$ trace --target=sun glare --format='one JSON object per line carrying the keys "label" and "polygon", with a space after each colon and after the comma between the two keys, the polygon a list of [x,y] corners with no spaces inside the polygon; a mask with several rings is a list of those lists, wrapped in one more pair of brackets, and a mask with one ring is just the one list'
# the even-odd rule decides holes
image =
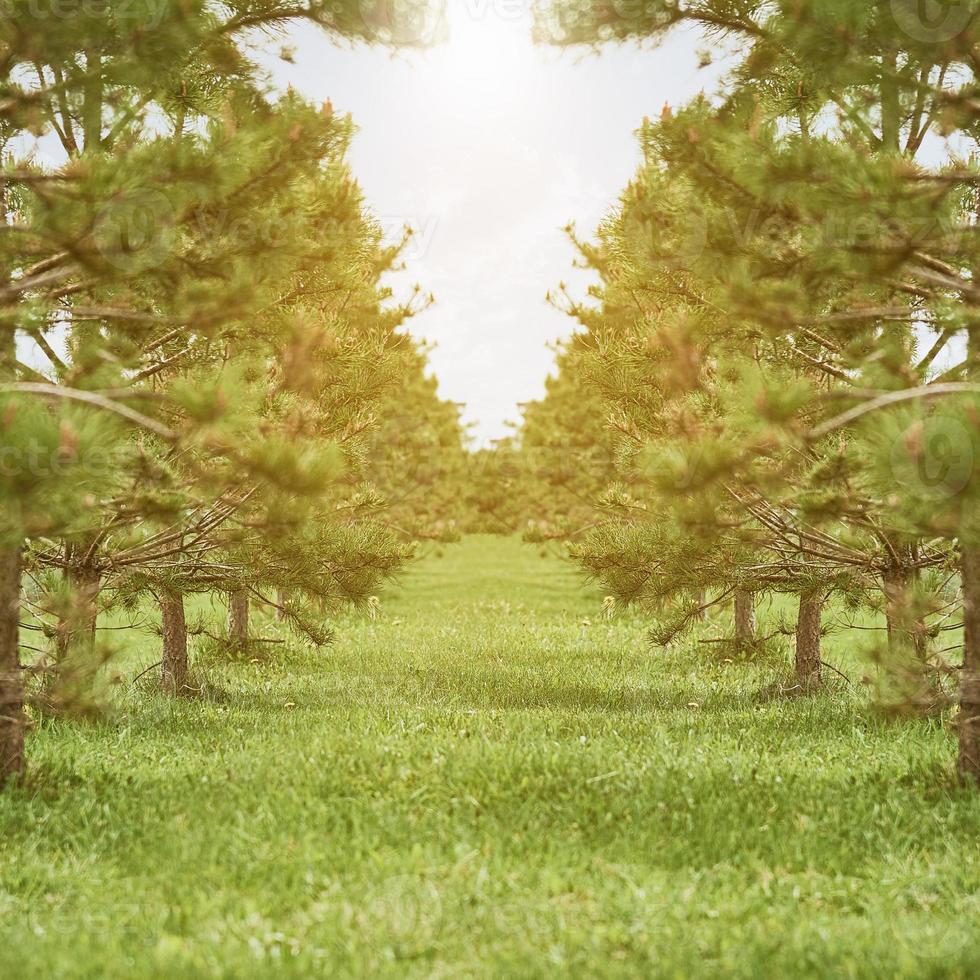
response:
{"label": "sun glare", "polygon": [[445,94],[456,100],[471,100],[483,107],[495,103],[506,103],[522,92],[530,80],[529,75],[535,59],[535,50],[530,38],[529,16],[526,12],[504,17],[488,5],[454,4],[449,13],[448,40],[430,53],[431,82]]}

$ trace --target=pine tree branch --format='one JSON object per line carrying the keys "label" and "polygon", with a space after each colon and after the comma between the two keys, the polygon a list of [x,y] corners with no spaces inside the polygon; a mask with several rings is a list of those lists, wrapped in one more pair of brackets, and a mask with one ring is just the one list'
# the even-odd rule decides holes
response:
{"label": "pine tree branch", "polygon": [[155,323],[166,323],[171,319],[157,314],[143,311],[111,307],[72,307],[65,312],[70,313],[72,320],[110,320]]}
{"label": "pine tree branch", "polygon": [[936,341],[927,353],[916,365],[915,369],[918,374],[924,375],[949,342],[955,335],[956,331],[950,328],[946,328],[940,332]]}
{"label": "pine tree branch", "polygon": [[40,329],[29,331],[29,335],[35,342],[59,373],[63,375],[68,373],[68,366],[57,354],[49,344],[42,331]]}
{"label": "pine tree branch", "polygon": [[122,404],[105,397],[95,392],[69,388],[53,384],[27,383],[0,384],[0,392],[28,394],[79,402],[121,416],[139,427],[152,432],[169,441],[176,441],[178,437],[177,433],[157,421]]}
{"label": "pine tree branch", "polygon": [[166,359],[148,367],[137,373],[133,378],[134,382],[141,381],[156,375],[181,360],[194,350],[193,344]]}
{"label": "pine tree branch", "polygon": [[71,268],[58,268],[42,272],[33,276],[25,276],[11,282],[4,288],[0,290],[0,304],[6,305],[19,299],[24,293],[35,289],[39,289],[64,282],[76,273],[77,269]]}
{"label": "pine tree branch", "polygon": [[900,404],[917,400],[930,400],[934,398],[963,394],[980,394],[980,383],[963,382],[931,385],[885,393],[865,403],[835,417],[809,431],[806,436],[809,441],[817,440],[852,423],[868,414]]}
{"label": "pine tree branch", "polygon": [[854,385],[854,380],[843,371],[815,358],[803,351],[798,347],[793,346],[792,350],[794,354],[800,357],[809,364],[827,375],[850,385]]}

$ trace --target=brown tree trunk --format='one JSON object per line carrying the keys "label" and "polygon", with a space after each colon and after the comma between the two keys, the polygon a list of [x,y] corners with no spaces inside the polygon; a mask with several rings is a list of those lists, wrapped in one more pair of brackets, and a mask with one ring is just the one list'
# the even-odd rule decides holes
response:
{"label": "brown tree trunk", "polygon": [[756,624],[755,601],[754,595],[749,592],[740,591],[735,593],[735,638],[738,643],[747,644],[754,642],[756,635]]}
{"label": "brown tree trunk", "polygon": [[805,690],[811,690],[821,685],[821,625],[823,600],[818,592],[800,595],[798,618],[796,630],[795,673],[798,685]]}
{"label": "brown tree trunk", "polygon": [[162,616],[162,641],[161,686],[167,694],[178,695],[187,687],[188,667],[186,623],[183,596],[178,593],[163,593],[160,598],[160,604]]}
{"label": "brown tree trunk", "polygon": [[959,756],[958,767],[962,777],[980,785],[980,546],[964,545],[962,549],[961,566],[962,585],[964,601],[964,659],[959,693],[960,709],[958,719]]}
{"label": "brown tree trunk", "polygon": [[229,640],[238,647],[243,647],[247,644],[248,640],[249,600],[247,591],[243,589],[229,593],[229,617],[228,626]]}
{"label": "brown tree trunk", "polygon": [[98,602],[101,583],[101,575],[97,568],[87,563],[70,564],[65,574],[71,593],[72,608],[66,617],[59,623],[57,642],[60,661],[74,652],[90,653],[94,650],[97,624]]}
{"label": "brown tree trunk", "polygon": [[697,596],[697,600],[699,608],[697,614],[697,620],[703,622],[707,621],[708,618],[706,606],[708,601],[707,596],[707,590],[701,589]]}
{"label": "brown tree trunk", "polygon": [[[980,546],[972,541],[961,543],[960,571],[964,606],[964,628],[963,663],[959,689],[958,742],[958,770],[962,778],[980,786]],[[974,320],[968,326],[968,377],[980,380],[980,322]]]}
{"label": "brown tree trunk", "polygon": [[[0,547],[0,786],[24,772],[24,735],[26,720],[23,709],[24,688],[19,655],[19,629],[22,569],[22,542],[19,538],[17,521],[4,514],[5,541]],[[14,381],[17,377],[17,358],[16,335],[11,322],[5,322],[0,333],[0,381]],[[0,225],[9,225],[7,184],[0,180]],[[10,280],[10,268],[0,266],[0,283],[6,285]],[[16,408],[16,404],[11,404],[9,410]]]}
{"label": "brown tree trunk", "polygon": [[101,585],[101,573],[91,565],[85,564],[74,570],[71,579],[77,602],[77,614],[76,639],[78,648],[88,654],[93,652],[95,645],[97,625],[98,603]]}
{"label": "brown tree trunk", "polygon": [[26,719],[23,711],[24,689],[19,657],[19,624],[21,589],[22,553],[20,547],[6,547],[0,550],[0,786],[23,772],[24,762],[24,734]]}
{"label": "brown tree trunk", "polygon": [[278,621],[283,621],[285,618],[285,613],[284,608],[288,600],[288,596],[285,590],[279,589],[277,592],[277,599],[276,597],[277,607],[275,617]]}
{"label": "brown tree trunk", "polygon": [[921,662],[925,662],[927,650],[926,627],[922,617],[916,617],[912,610],[912,589],[916,580],[916,571],[913,567],[904,565],[892,565],[883,572],[882,581],[886,604],[885,612],[889,651],[894,655],[911,652]]}
{"label": "brown tree trunk", "polygon": [[905,569],[893,565],[884,571],[882,577],[883,590],[886,602],[885,613],[889,652],[894,656],[907,651],[910,647],[905,606],[908,598],[909,577]]}
{"label": "brown tree trunk", "polygon": [[87,74],[82,111],[84,150],[88,153],[99,151],[101,144],[103,98],[102,63],[100,53],[89,48],[86,52]]}
{"label": "brown tree trunk", "polygon": [[101,573],[90,561],[68,566],[67,577],[71,592],[71,609],[58,626],[57,646],[58,650],[58,663],[47,687],[47,710],[66,715],[87,715],[96,709],[97,698],[95,688],[98,671],[101,665],[96,652],[96,638],[98,605],[101,583]]}
{"label": "brown tree trunk", "polygon": [[881,121],[881,147],[884,152],[890,154],[898,154],[901,150],[902,109],[900,99],[900,93],[896,77],[898,73],[897,59],[894,53],[882,55],[882,77],[880,89]]}
{"label": "brown tree trunk", "polygon": [[882,586],[886,601],[885,613],[888,644],[888,660],[885,666],[885,678],[889,695],[897,707],[927,712],[946,702],[937,673],[930,670],[928,659],[928,636],[924,617],[915,613],[912,589],[918,572],[910,566],[894,564],[882,573]]}

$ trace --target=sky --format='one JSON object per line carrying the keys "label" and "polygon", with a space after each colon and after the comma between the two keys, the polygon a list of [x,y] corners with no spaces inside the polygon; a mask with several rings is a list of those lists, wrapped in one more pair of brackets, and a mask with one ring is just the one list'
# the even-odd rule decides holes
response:
{"label": "sky", "polygon": [[[574,322],[545,303],[546,293],[563,282],[583,297],[592,278],[573,266],[575,254],[562,228],[571,223],[588,236],[612,207],[640,161],[635,132],[642,120],[714,86],[718,68],[698,69],[697,38],[679,33],[657,49],[615,45],[595,55],[533,45],[529,5],[517,0],[448,0],[448,40],[421,53],[366,46],[337,47],[315,27],[304,26],[269,44],[263,60],[278,87],[290,86],[315,101],[331,100],[336,112],[350,112],[359,128],[351,152],[351,167],[371,207],[393,239],[406,224],[417,232],[405,254],[407,269],[392,276],[389,284],[402,296],[416,283],[434,294],[437,303],[409,325],[413,334],[436,344],[430,360],[442,397],[466,404],[464,416],[478,446],[507,434],[521,403],[541,397],[554,359],[549,344],[572,333]],[[278,57],[284,43],[290,48],[290,61]]]}

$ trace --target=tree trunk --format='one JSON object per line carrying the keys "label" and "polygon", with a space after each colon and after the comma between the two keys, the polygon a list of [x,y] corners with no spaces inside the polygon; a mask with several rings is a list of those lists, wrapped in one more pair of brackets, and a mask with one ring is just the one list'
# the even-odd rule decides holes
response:
{"label": "tree trunk", "polygon": [[909,577],[906,570],[899,566],[892,566],[884,571],[882,577],[883,590],[886,601],[885,614],[889,653],[894,657],[900,657],[911,650],[911,639],[908,623],[907,605],[908,599]]}
{"label": "tree trunk", "polygon": [[[0,548],[0,787],[24,771],[24,735],[26,720],[23,709],[24,688],[19,655],[19,629],[22,569],[22,540],[17,520],[4,513],[4,540]],[[0,334],[0,380],[7,382],[17,380],[17,354],[15,322],[4,322]],[[7,184],[0,180],[0,227],[10,225]],[[10,269],[3,266],[0,270],[0,284],[6,285],[10,280]],[[8,412],[16,408],[14,403],[9,405]]]}
{"label": "tree trunk", "polygon": [[697,599],[699,608],[697,614],[697,620],[703,622],[707,621],[708,617],[706,606],[708,601],[707,594],[707,590],[703,589],[698,592]]}
{"label": "tree trunk", "polygon": [[[958,743],[958,769],[962,778],[980,786],[980,546],[974,538],[961,543],[960,569],[964,608],[963,664],[959,688]],[[974,320],[969,324],[967,349],[968,375],[971,379],[980,379],[980,321]]]}
{"label": "tree trunk", "polygon": [[880,89],[881,115],[881,146],[884,153],[897,154],[901,151],[901,134],[902,112],[897,76],[898,72],[897,59],[894,53],[882,55],[882,77]]}
{"label": "tree trunk", "polygon": [[882,576],[883,590],[886,600],[885,612],[889,651],[892,655],[899,656],[905,653],[911,653],[921,662],[925,663],[927,648],[925,623],[921,617],[916,617],[912,611],[912,588],[916,580],[916,570],[910,566],[894,565],[886,569]]}
{"label": "tree trunk", "polygon": [[71,609],[58,625],[57,645],[58,657],[56,668],[47,685],[47,709],[56,713],[72,715],[87,715],[96,708],[95,684],[100,664],[96,649],[96,637],[98,606],[101,583],[101,575],[98,569],[88,561],[68,566],[67,577],[71,592]]}
{"label": "tree trunk", "polygon": [[886,601],[885,613],[888,644],[888,658],[884,665],[886,686],[889,698],[895,706],[904,710],[928,712],[947,701],[936,672],[931,670],[928,658],[928,636],[924,615],[915,613],[913,589],[917,576],[917,570],[909,565],[894,565],[884,570],[882,577],[882,586]]}
{"label": "tree trunk", "polygon": [[89,153],[96,152],[101,148],[103,98],[102,59],[97,51],[90,49],[86,51],[86,68],[87,76],[84,89],[84,99],[82,111],[84,150]]}
{"label": "tree trunk", "polygon": [[229,640],[238,647],[244,647],[248,641],[249,600],[247,591],[243,589],[229,594],[229,617],[228,626]]}
{"label": "tree trunk", "polygon": [[74,632],[73,645],[86,654],[91,656],[95,647],[97,625],[98,603],[101,585],[101,574],[96,568],[88,564],[84,564],[71,571],[70,578],[77,606],[77,617]]}
{"label": "tree trunk", "polygon": [[9,779],[22,774],[24,765],[24,733],[26,722],[23,710],[24,689],[19,657],[19,624],[21,589],[22,553],[19,547],[0,548],[0,787]]}
{"label": "tree trunk", "polygon": [[962,777],[980,785],[980,547],[973,545],[964,545],[962,549],[961,565],[962,585],[964,601],[964,659],[959,693],[960,709],[958,720],[959,755],[958,769]]}
{"label": "tree trunk", "polygon": [[162,642],[161,686],[165,692],[172,695],[178,695],[186,688],[188,673],[187,636],[183,596],[178,593],[166,594],[160,596],[160,604],[162,616]]}
{"label": "tree trunk", "polygon": [[66,549],[67,567],[65,575],[71,594],[71,608],[58,624],[57,644],[59,661],[63,662],[73,651],[86,652],[93,650],[95,645],[99,594],[102,576],[89,560],[74,560],[81,554],[87,553],[91,547],[91,542],[84,542],[80,545],[68,545]]}
{"label": "tree trunk", "polygon": [[749,644],[755,641],[756,635],[756,624],[755,601],[754,595],[749,592],[740,591],[735,593],[735,640],[741,644]]}
{"label": "tree trunk", "polygon": [[818,592],[800,595],[798,619],[796,633],[795,672],[798,685],[805,690],[811,690],[821,685],[821,624],[823,600]]}
{"label": "tree trunk", "polygon": [[285,618],[285,613],[284,608],[288,600],[288,595],[285,590],[279,589],[276,594],[277,610],[276,608],[275,618],[279,621],[283,621]]}

